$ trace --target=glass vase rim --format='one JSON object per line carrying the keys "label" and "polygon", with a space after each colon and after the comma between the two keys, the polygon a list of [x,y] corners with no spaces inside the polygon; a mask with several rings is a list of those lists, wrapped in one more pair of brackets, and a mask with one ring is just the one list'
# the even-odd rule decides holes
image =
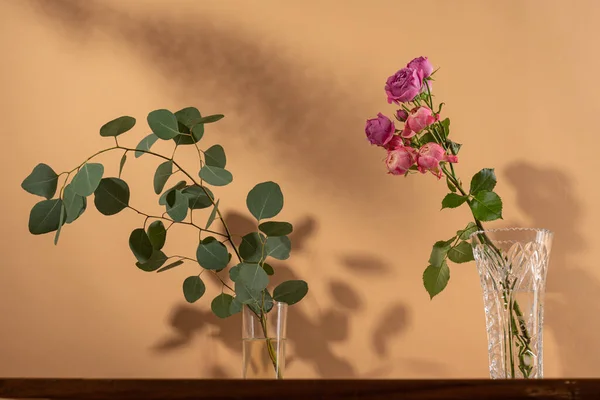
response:
{"label": "glass vase rim", "polygon": [[476,231],[469,235],[469,240],[473,239],[475,235],[482,234],[491,233],[508,232],[515,231],[520,232],[525,231],[543,233],[553,237],[554,232],[546,228],[534,228],[530,227],[526,228],[520,227],[510,227],[508,228],[501,228],[481,229]]}

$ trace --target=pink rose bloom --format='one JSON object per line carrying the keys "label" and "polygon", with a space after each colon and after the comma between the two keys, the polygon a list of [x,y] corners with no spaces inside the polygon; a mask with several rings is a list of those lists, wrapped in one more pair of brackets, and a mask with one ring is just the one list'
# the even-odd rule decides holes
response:
{"label": "pink rose bloom", "polygon": [[414,59],[407,64],[407,67],[417,70],[421,80],[428,77],[432,74],[433,70],[433,66],[426,57],[419,57]]}
{"label": "pink rose bloom", "polygon": [[386,164],[390,174],[397,175],[403,175],[408,172],[409,168],[414,165],[415,161],[415,152],[413,148],[401,146],[393,150],[389,150],[386,160]]}
{"label": "pink rose bloom", "polygon": [[413,68],[403,68],[388,78],[385,86],[385,90],[388,98],[388,104],[394,102],[398,104],[402,102],[407,102],[411,101],[421,92],[422,80],[417,70]]}
{"label": "pink rose bloom", "polygon": [[418,169],[421,173],[425,173],[429,171],[439,178],[442,176],[442,172],[440,168],[440,163],[445,162],[458,163],[458,158],[454,155],[448,155],[443,148],[439,144],[431,142],[424,145],[420,148],[416,157],[416,161]]}
{"label": "pink rose bloom", "polygon": [[410,138],[421,131],[428,126],[439,120],[439,115],[434,115],[431,109],[425,106],[421,106],[413,109],[407,118],[404,129],[401,134],[403,138]]}
{"label": "pink rose bloom", "polygon": [[395,127],[393,122],[387,117],[380,113],[378,113],[378,116],[379,117],[367,120],[365,130],[367,138],[371,143],[379,146],[383,146],[387,144],[392,138],[395,131]]}
{"label": "pink rose bloom", "polygon": [[394,150],[396,149],[404,146],[404,141],[402,137],[397,135],[394,135],[390,141],[384,146],[387,150]]}

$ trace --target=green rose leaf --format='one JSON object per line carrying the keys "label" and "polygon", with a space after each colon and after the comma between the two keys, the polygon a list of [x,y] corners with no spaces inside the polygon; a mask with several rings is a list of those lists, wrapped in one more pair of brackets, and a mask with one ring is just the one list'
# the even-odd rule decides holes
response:
{"label": "green rose leaf", "polygon": [[450,248],[454,238],[453,238],[448,241],[439,241],[434,244],[430,256],[429,261],[430,265],[436,267],[440,267],[444,261],[445,258]]}
{"label": "green rose leaf", "polygon": [[163,190],[166,183],[173,172],[173,165],[172,161],[167,161],[160,164],[155,172],[153,183],[154,185],[154,190],[156,194],[160,194]]}
{"label": "green rose leaf", "polygon": [[91,195],[97,188],[102,178],[104,172],[104,168],[102,164],[94,163],[85,163],[80,169],[73,179],[71,184],[75,192],[81,196],[86,197]]}
{"label": "green rose leaf", "polygon": [[474,175],[471,181],[470,188],[470,194],[474,195],[482,191],[492,191],[496,185],[496,179],[494,169],[486,168],[480,171]]}
{"label": "green rose leaf", "polygon": [[448,189],[452,192],[455,193],[457,190],[454,184],[450,181],[448,177],[446,177],[446,181]]}
{"label": "green rose leaf", "polygon": [[231,173],[225,169],[213,166],[208,165],[204,165],[201,169],[199,173],[200,178],[210,184],[214,186],[224,186],[232,182],[233,177]]}
{"label": "green rose leaf", "polygon": [[177,183],[177,184],[170,188],[161,195],[159,199],[159,204],[165,206],[167,205],[167,197],[172,191],[176,190],[180,190],[186,187],[186,181],[181,181]]}
{"label": "green rose leaf", "polygon": [[248,194],[246,201],[247,206],[252,215],[259,221],[263,219],[275,217],[283,208],[284,200],[282,192],[278,184],[269,181],[256,185]]}
{"label": "green rose leaf", "polygon": [[263,243],[266,242],[266,238],[262,235],[260,235],[256,232],[252,232],[242,237],[242,242],[240,243],[239,250],[241,256],[245,262],[252,263],[257,263],[263,261],[266,256],[266,252]]}
{"label": "green rose leaf", "polygon": [[222,293],[215,297],[211,303],[211,309],[216,316],[220,318],[226,318],[230,316],[231,303],[233,302],[234,298],[230,295]]}
{"label": "green rose leaf", "polygon": [[426,132],[428,133],[423,134],[420,139],[419,141],[422,143],[424,143],[437,142],[436,138],[430,132]]}
{"label": "green rose leaf", "polygon": [[266,245],[267,256],[269,256],[279,260],[285,260],[289,258],[291,249],[291,243],[290,239],[286,236],[279,236],[275,237],[268,237]]}
{"label": "green rose leaf", "polygon": [[135,158],[138,158],[147,153],[144,152],[150,151],[150,149],[155,142],[160,138],[153,133],[152,133],[142,139],[136,147],[135,156]]}
{"label": "green rose leaf", "polygon": [[190,276],[184,280],[183,285],[183,290],[184,296],[187,302],[193,303],[200,299],[204,295],[206,288],[204,283],[199,276]]}
{"label": "green rose leaf", "polygon": [[213,208],[213,209],[210,214],[206,224],[205,229],[209,229],[209,228],[212,224],[214,221],[216,217],[218,212],[219,201],[218,199]]}
{"label": "green rose leaf", "polygon": [[65,210],[64,201],[63,203],[60,207],[60,214],[59,219],[60,223],[58,224],[58,228],[57,228],[54,240],[54,244],[57,245],[63,225],[64,225],[66,214]]}
{"label": "green rose leaf", "polygon": [[183,260],[178,260],[176,261],[171,263],[157,270],[157,274],[159,272],[163,272],[181,265],[185,263],[184,262]]}
{"label": "green rose leaf", "polygon": [[448,266],[445,260],[440,267],[436,267],[431,265],[426,268],[423,275],[423,282],[426,289],[429,294],[431,299],[441,292],[447,285],[450,278],[450,271]]}
{"label": "green rose leaf", "polygon": [[119,169],[119,173],[118,177],[121,178],[122,172],[125,164],[127,160],[127,150],[123,155],[120,161]]}
{"label": "green rose leaf", "polygon": [[153,248],[148,236],[143,228],[136,228],[131,234],[129,238],[129,245],[131,250],[136,258],[140,263],[144,263],[149,260],[153,253]]}
{"label": "green rose leaf", "polygon": [[457,232],[457,236],[462,240],[467,240],[470,238],[471,234],[477,231],[478,227],[474,222],[470,222],[466,227],[465,229],[458,231]]}
{"label": "green rose leaf", "polygon": [[470,205],[472,211],[475,218],[481,221],[491,221],[502,218],[502,202],[500,198],[496,193],[487,191],[480,191],[474,195],[473,200]]}
{"label": "green rose leaf", "polygon": [[440,122],[440,123],[443,129],[443,133],[445,138],[449,136],[450,130],[450,119],[448,118],[445,119]]}
{"label": "green rose leaf", "polygon": [[267,263],[263,263],[262,266],[266,273],[270,276],[274,275],[274,271],[273,267],[269,264]]}
{"label": "green rose leaf", "polygon": [[151,112],[148,114],[147,119],[148,124],[154,134],[165,141],[173,138],[179,134],[177,117],[173,113],[165,109],[160,109]]}
{"label": "green rose leaf", "polygon": [[275,288],[273,293],[273,297],[276,301],[285,303],[289,305],[292,305],[297,303],[304,298],[308,291],[308,285],[305,281],[301,280],[290,280],[282,283]]}
{"label": "green rose leaf", "polygon": [[166,209],[168,214],[174,221],[179,222],[183,221],[186,217],[188,213],[188,205],[189,205],[187,197],[179,190],[173,190],[168,194],[166,199],[167,203]]}
{"label": "green rose leaf", "polygon": [[243,305],[237,298],[234,298],[231,304],[230,309],[230,314],[233,315],[234,315],[242,311]]}
{"label": "green rose leaf", "polygon": [[225,168],[226,164],[226,156],[224,150],[222,146],[217,144],[217,145],[212,146],[204,152],[205,158],[205,163],[210,166],[221,168]]}
{"label": "green rose leaf", "polygon": [[99,212],[108,216],[116,214],[128,207],[130,196],[130,191],[126,182],[118,178],[103,178],[94,193],[94,203]]}
{"label": "green rose leaf", "polygon": [[221,114],[214,114],[216,115],[211,115],[204,117],[201,118],[196,122],[202,124],[209,123],[213,123],[218,121],[225,117]]}
{"label": "green rose leaf", "polygon": [[236,278],[235,285],[235,291],[237,300],[245,305],[253,302],[260,302],[262,298],[261,292],[268,286],[268,276],[260,265],[256,264],[249,264],[243,263],[239,265],[239,271]]}
{"label": "green rose leaf", "polygon": [[38,235],[56,231],[61,223],[61,218],[63,203],[62,199],[55,199],[51,200],[44,200],[39,202],[34,205],[30,213],[29,222],[29,230],[31,234]]}
{"label": "green rose leaf", "polygon": [[198,124],[197,121],[200,120],[201,116],[200,112],[195,107],[189,107],[178,111],[175,113],[178,123],[178,128],[181,133],[173,139],[177,145],[190,145],[198,142],[203,137],[204,131],[204,124]]}
{"label": "green rose leaf", "polygon": [[213,205],[214,195],[207,187],[202,187],[194,185],[184,189],[182,192],[188,199],[190,209],[202,209],[207,208]]}
{"label": "green rose leaf", "polygon": [[449,146],[452,153],[452,154],[457,155],[459,152],[462,146],[463,145],[449,140],[448,143]]}
{"label": "green rose leaf", "polygon": [[63,194],[63,199],[65,207],[66,217],[66,223],[71,223],[75,221],[85,210],[87,206],[87,198],[79,195],[75,192],[71,184],[68,184],[65,188]]}
{"label": "green rose leaf", "polygon": [[452,248],[448,251],[448,258],[452,261],[456,263],[463,263],[475,260],[474,259],[472,248],[470,244],[463,241],[456,246]]}
{"label": "green rose leaf", "polygon": [[448,193],[444,198],[442,202],[442,209],[447,208],[454,208],[458,207],[464,203],[467,199],[467,197],[465,196],[461,196],[457,194],[453,193]]}
{"label": "green rose leaf", "polygon": [[293,230],[293,228],[291,224],[287,222],[268,221],[260,224],[259,229],[268,236],[274,237],[277,236],[285,236],[291,234]]}
{"label": "green rose leaf", "polygon": [[155,250],[161,250],[164,246],[166,239],[167,232],[162,221],[154,221],[148,226],[147,232],[149,239],[152,245]]}
{"label": "green rose leaf", "polygon": [[196,255],[197,256],[197,260],[201,267],[210,270],[219,270],[225,268],[229,261],[229,254],[226,247],[214,238],[210,241],[206,241],[206,240],[199,244]]}
{"label": "green rose leaf", "polygon": [[106,123],[100,129],[100,135],[103,137],[115,137],[120,135],[128,131],[134,127],[136,123],[136,119],[132,117],[128,116],[122,116]]}
{"label": "green rose leaf", "polygon": [[46,164],[41,163],[36,166],[25,180],[22,182],[21,187],[26,191],[32,194],[44,197],[49,200],[55,195],[58,181],[58,176],[51,167]]}
{"label": "green rose leaf", "polygon": [[153,272],[158,270],[168,259],[168,258],[162,251],[158,250],[154,250],[149,258],[145,263],[137,262],[136,265],[138,268],[146,272]]}

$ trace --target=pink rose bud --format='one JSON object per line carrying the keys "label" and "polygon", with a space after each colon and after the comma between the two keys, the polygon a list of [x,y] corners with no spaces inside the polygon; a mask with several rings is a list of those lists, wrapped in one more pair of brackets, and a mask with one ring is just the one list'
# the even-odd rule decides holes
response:
{"label": "pink rose bud", "polygon": [[396,111],[396,117],[399,121],[404,122],[407,120],[409,114],[408,113],[408,112],[403,109],[400,109]]}
{"label": "pink rose bud", "polygon": [[397,135],[394,135],[390,141],[384,146],[387,150],[394,150],[398,148],[402,147],[405,145],[404,141],[402,137]]}
{"label": "pink rose bud", "polygon": [[389,151],[386,160],[386,164],[390,174],[397,175],[404,175],[415,162],[415,158],[414,149],[407,147],[401,147]]}
{"label": "pink rose bud", "polygon": [[404,138],[410,138],[438,120],[439,116],[433,114],[432,110],[425,106],[421,106],[413,109],[407,118],[404,129],[401,134]]}
{"label": "pink rose bud", "polygon": [[367,120],[365,130],[367,138],[371,143],[379,146],[383,146],[387,144],[392,138],[395,131],[395,127],[393,122],[387,117],[380,113],[379,112],[377,118]]}
{"label": "pink rose bud", "polygon": [[413,100],[421,91],[423,78],[418,73],[417,69],[411,68],[403,68],[388,78],[385,86],[385,90],[390,104],[393,102],[398,104],[402,102],[408,102]]}
{"label": "pink rose bud", "polygon": [[442,176],[442,172],[440,168],[440,162],[449,162],[454,163],[458,162],[458,157],[454,155],[447,155],[444,149],[439,144],[431,142],[424,145],[419,149],[416,159],[418,170],[422,173],[429,171],[439,178]]}
{"label": "pink rose bud", "polygon": [[414,59],[407,64],[407,67],[417,70],[421,80],[428,77],[432,74],[433,70],[433,66],[426,57],[419,57]]}

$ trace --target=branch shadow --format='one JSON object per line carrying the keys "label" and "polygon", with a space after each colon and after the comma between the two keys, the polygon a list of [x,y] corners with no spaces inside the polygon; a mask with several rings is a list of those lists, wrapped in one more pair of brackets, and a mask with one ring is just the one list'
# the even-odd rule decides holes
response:
{"label": "branch shadow", "polygon": [[[509,183],[516,188],[517,204],[531,220],[530,226],[549,229],[554,232],[554,238],[547,280],[547,294],[545,304],[545,325],[556,337],[563,375],[583,377],[600,375],[600,367],[597,362],[600,357],[600,348],[589,344],[596,342],[596,333],[600,327],[600,322],[592,316],[600,315],[600,283],[579,260],[583,251],[589,251],[589,245],[580,229],[585,210],[576,197],[572,179],[558,168],[537,166],[524,162],[518,162],[508,167],[505,173]],[[581,325],[585,320],[586,328],[573,329]]]}

